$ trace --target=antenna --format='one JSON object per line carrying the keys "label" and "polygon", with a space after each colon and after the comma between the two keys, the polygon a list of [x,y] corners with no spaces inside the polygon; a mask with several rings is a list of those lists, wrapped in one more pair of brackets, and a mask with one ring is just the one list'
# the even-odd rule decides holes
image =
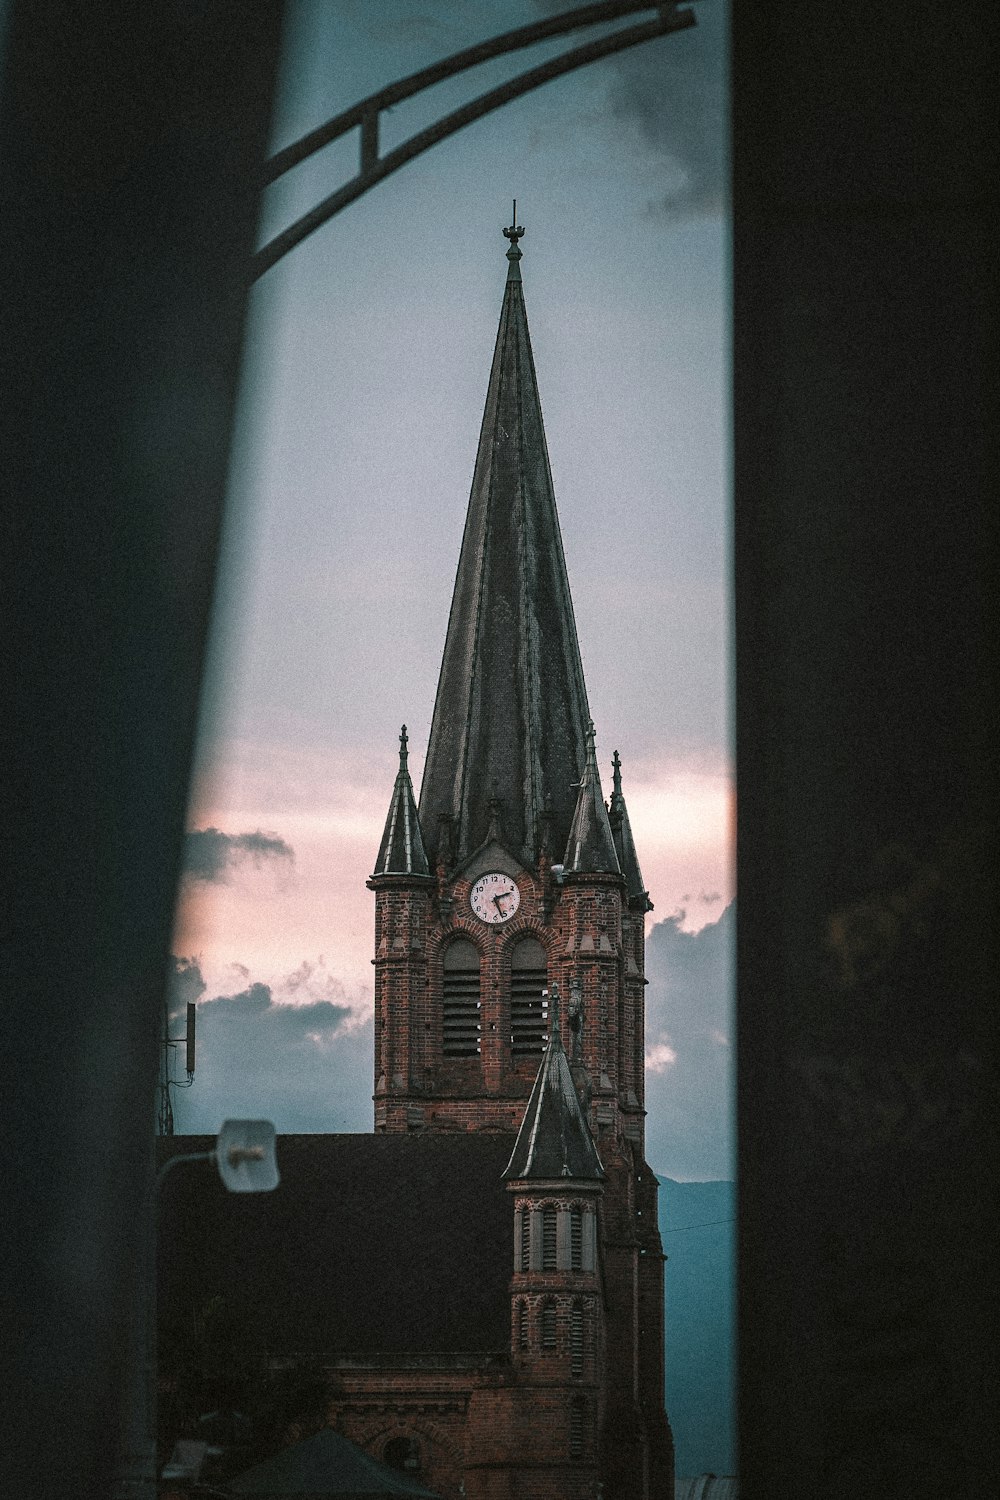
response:
{"label": "antenna", "polygon": [[[175,1133],[171,1093],[171,1088],[187,1088],[193,1084],[195,1069],[196,1039],[196,1003],[187,1001],[185,1036],[172,1038],[169,1033],[169,1017],[168,1002],[165,1002],[161,1038],[160,1074],[158,1088],[159,1100],[157,1120],[157,1133],[162,1136],[171,1136]],[[177,1049],[183,1041],[185,1048],[185,1061],[186,1079],[182,1081],[174,1077],[174,1061]]]}

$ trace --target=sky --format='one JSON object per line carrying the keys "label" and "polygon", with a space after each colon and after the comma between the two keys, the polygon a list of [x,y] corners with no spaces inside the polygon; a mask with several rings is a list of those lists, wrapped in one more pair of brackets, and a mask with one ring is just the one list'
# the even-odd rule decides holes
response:
{"label": "sky", "polygon": [[[280,1130],[370,1130],[373,896],[366,890],[393,787],[400,723],[409,726],[412,778],[418,789],[507,266],[502,231],[517,198],[525,297],[588,692],[607,794],[612,750],[620,750],[630,818],[651,899],[648,1049],[650,1162],[677,1180],[730,1176],[730,967],[733,793],[729,720],[729,357],[723,4],[703,0],[697,27],[577,71],[477,122],[379,184],[266,273],[253,290],[210,656],[174,941],[175,1003],[199,1002],[199,1063],[193,1088],[175,1090],[176,1129],[214,1131],[227,1115],[268,1115]],[[379,87],[472,43],[565,7],[522,0],[322,2],[290,4],[272,146],[275,150]],[[572,44],[564,40],[481,67],[391,111],[383,129],[383,151],[480,91]],[[263,209],[262,242],[356,171],[357,138],[350,135],[273,187]]]}

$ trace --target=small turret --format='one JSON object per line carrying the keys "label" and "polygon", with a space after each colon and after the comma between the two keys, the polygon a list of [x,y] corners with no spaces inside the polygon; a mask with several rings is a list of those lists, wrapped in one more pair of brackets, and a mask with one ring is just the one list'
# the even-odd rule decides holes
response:
{"label": "small turret", "polygon": [[385,875],[430,875],[430,869],[421,831],[413,789],[407,766],[407,730],[404,723],[400,733],[399,767],[374,872],[375,877]]}
{"label": "small turret", "polygon": [[600,1181],[605,1174],[578,1097],[569,1062],[563,1046],[558,1011],[558,986],[553,984],[550,994],[551,1032],[546,1052],[540,1066],[510,1161],[503,1175],[505,1179],[524,1181],[565,1179]]}
{"label": "small turret", "polygon": [[615,749],[613,757],[613,791],[609,806],[609,821],[621,871],[625,878],[629,903],[645,911],[653,908],[642,878],[625,802],[622,792],[621,763],[619,752]]}
{"label": "small turret", "polygon": [[[605,1173],[575,1089],[560,1033],[558,984],[550,989],[551,1035],[505,1176],[514,1200],[514,1249],[511,1288],[511,1353],[526,1392],[523,1457],[527,1463],[543,1461],[554,1477],[553,1493],[580,1496],[598,1492],[596,1435],[605,1395],[601,1359],[606,1337],[598,1241],[599,1206],[604,1194]],[[561,1454],[567,1470],[560,1475],[551,1453]]]}
{"label": "small turret", "polygon": [[602,792],[596,758],[594,725],[591,720],[587,733],[585,766],[578,787],[578,796],[567,845],[564,863],[566,873],[595,874],[621,874],[621,869]]}

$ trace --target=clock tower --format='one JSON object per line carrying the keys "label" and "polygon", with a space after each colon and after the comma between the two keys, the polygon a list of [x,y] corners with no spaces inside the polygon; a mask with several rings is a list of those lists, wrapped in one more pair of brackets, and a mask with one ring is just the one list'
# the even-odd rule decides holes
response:
{"label": "clock tower", "polygon": [[376,894],[375,1128],[379,1132],[519,1129],[549,1035],[549,994],[555,984],[568,1002],[567,1030],[574,1072],[597,1144],[628,1141],[641,1153],[643,1141],[643,919],[651,904],[642,881],[624,801],[617,752],[612,799],[604,802],[546,444],[520,274],[522,227],[506,228],[508,271],[418,806],[407,766],[406,730],[401,735],[399,769],[371,886]]}

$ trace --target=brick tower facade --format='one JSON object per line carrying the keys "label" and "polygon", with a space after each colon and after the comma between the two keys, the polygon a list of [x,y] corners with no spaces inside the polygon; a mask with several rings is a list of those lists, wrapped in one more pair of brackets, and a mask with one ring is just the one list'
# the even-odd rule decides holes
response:
{"label": "brick tower facade", "polygon": [[[607,1500],[640,1500],[672,1494],[672,1443],[663,1405],[663,1260],[656,1218],[656,1179],[644,1162],[644,918],[649,909],[624,799],[617,751],[610,803],[603,798],[546,447],[521,285],[519,227],[511,225],[508,274],[419,801],[409,777],[405,726],[400,738],[400,764],[371,887],[375,893],[375,1131],[380,1134],[478,1132],[537,1132],[540,1107],[558,1077],[561,1115],[546,1126],[575,1143],[570,1156],[539,1177],[539,1152],[515,1154],[505,1175],[514,1202],[510,1374],[501,1388],[480,1386],[466,1436],[466,1494],[482,1496],[604,1495]],[[555,1011],[564,996],[568,1056]]]}

